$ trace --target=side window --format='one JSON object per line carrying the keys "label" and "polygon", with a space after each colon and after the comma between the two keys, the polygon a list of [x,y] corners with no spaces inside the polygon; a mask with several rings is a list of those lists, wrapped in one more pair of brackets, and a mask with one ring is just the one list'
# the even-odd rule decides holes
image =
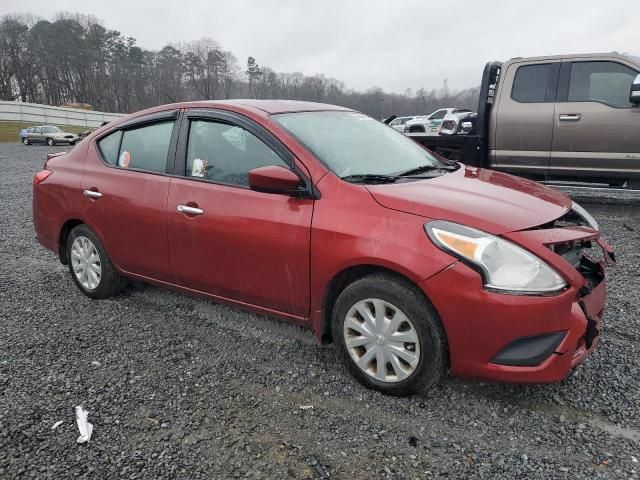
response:
{"label": "side window", "polygon": [[122,136],[122,131],[116,131],[104,137],[97,142],[99,150],[102,155],[103,159],[108,163],[115,166],[117,163],[120,144]]}
{"label": "side window", "polygon": [[395,119],[388,125],[392,126],[401,125],[402,123],[402,119]]}
{"label": "side window", "polygon": [[572,62],[567,100],[571,102],[583,102],[588,101],[599,102],[614,107],[631,107],[632,105],[629,101],[629,94],[631,86],[637,72],[626,66],[615,62],[603,61],[595,62]]}
{"label": "side window", "polygon": [[162,173],[166,172],[166,166],[170,141],[173,128],[175,122],[171,121],[141,127],[129,130],[123,132],[117,166],[124,168],[129,168]]}
{"label": "side window", "polygon": [[552,68],[552,64],[536,64],[534,65],[527,65],[518,67],[513,84],[511,98],[517,102],[528,103],[538,103],[554,101],[555,96],[549,87]]}
{"label": "side window", "polygon": [[193,120],[190,125],[190,130],[187,151],[186,176],[204,178],[217,182],[248,186],[248,171],[258,167],[276,165],[289,168],[285,161],[253,134],[238,126],[207,120]]}
{"label": "side window", "polygon": [[440,110],[431,115],[431,116],[428,118],[433,120],[436,119],[443,119],[447,113],[446,110]]}
{"label": "side window", "polygon": [[35,128],[31,127],[27,129],[27,133],[34,133],[34,129]]}

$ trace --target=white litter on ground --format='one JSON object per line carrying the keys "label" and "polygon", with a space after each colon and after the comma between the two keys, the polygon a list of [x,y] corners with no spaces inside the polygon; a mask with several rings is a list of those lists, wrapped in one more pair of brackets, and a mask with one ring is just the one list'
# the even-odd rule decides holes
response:
{"label": "white litter on ground", "polygon": [[302,410],[307,410],[315,408],[312,406],[314,405],[301,405],[299,408]]}
{"label": "white litter on ground", "polygon": [[80,432],[80,435],[77,440],[77,443],[81,444],[89,441],[91,437],[93,429],[93,425],[87,421],[88,413],[82,406],[76,406],[76,417],[78,428]]}
{"label": "white litter on ground", "polygon": [[62,421],[59,421],[55,422],[53,426],[52,425],[51,429],[54,430],[64,422]]}

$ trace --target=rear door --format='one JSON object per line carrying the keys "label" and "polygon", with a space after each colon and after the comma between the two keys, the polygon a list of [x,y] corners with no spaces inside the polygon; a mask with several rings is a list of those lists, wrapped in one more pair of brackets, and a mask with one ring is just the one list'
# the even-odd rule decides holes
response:
{"label": "rear door", "polygon": [[542,177],[547,175],[552,143],[553,123],[558,76],[560,68],[560,60],[546,60],[528,64],[514,63],[509,65],[504,73],[503,84],[498,101],[495,128],[495,140],[494,147],[490,153],[491,163],[494,168],[518,174],[526,173]]}
{"label": "rear door", "polygon": [[617,177],[628,178],[631,172],[640,173],[640,109],[629,102],[630,87],[639,70],[619,60],[604,59],[591,61],[576,60],[563,62],[554,125],[553,151],[550,164],[550,174],[555,175]]}
{"label": "rear door", "polygon": [[31,137],[34,142],[44,142],[45,138],[41,127],[36,127]]}
{"label": "rear door", "polygon": [[300,317],[309,315],[309,287],[310,229],[314,200],[252,191],[248,186],[248,171],[261,166],[278,165],[298,170],[293,155],[266,130],[244,117],[226,112],[195,110],[189,112],[188,122],[183,125],[177,159],[177,172],[183,176],[172,177],[167,208],[169,246],[171,253],[171,267],[175,281],[180,285],[240,302]]}
{"label": "rear door", "polygon": [[85,218],[98,232],[110,257],[118,267],[128,272],[157,280],[170,281],[169,258],[166,223],[166,206],[174,155],[178,129],[176,121],[179,111],[169,111],[138,118],[100,138],[88,147],[87,161],[81,187],[85,197]]}

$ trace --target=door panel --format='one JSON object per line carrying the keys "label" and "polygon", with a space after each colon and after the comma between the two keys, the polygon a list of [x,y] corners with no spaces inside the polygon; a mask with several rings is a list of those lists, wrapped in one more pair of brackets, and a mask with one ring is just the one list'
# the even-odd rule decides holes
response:
{"label": "door panel", "polygon": [[126,271],[164,281],[170,281],[166,225],[166,205],[169,186],[169,177],[104,166],[95,149],[91,144],[82,184],[82,190],[95,190],[103,195],[98,198],[85,197],[85,217],[98,231],[105,244],[105,248],[115,264]]}
{"label": "door panel", "polygon": [[[85,218],[98,232],[110,257],[117,266],[128,272],[164,281],[171,281],[167,235],[166,214],[170,177],[164,175],[168,158],[174,160],[170,144],[174,144],[177,131],[172,120],[150,124],[142,116],[140,125],[131,125],[122,132],[118,129],[88,146],[86,166],[82,182],[82,189],[85,196]],[[145,168],[150,171],[136,170]]]}
{"label": "door panel", "polygon": [[553,150],[550,163],[550,175],[592,175],[628,178],[630,172],[640,173],[640,108],[631,106],[628,100],[631,83],[636,75],[635,71],[619,63],[608,61],[594,61],[590,62],[564,62],[563,70],[566,86],[562,87],[559,95],[554,123]]}
{"label": "door panel", "polygon": [[[310,229],[313,201],[286,196],[256,192],[245,188],[185,178],[173,178],[170,185],[167,211],[171,267],[176,284],[242,302],[299,316],[306,316],[309,312],[309,267]],[[201,209],[203,214],[194,215],[177,211],[179,205]]]}
{"label": "door panel", "polygon": [[530,173],[540,175],[547,175],[552,142],[554,105],[559,67],[559,62],[547,62],[522,65],[516,63],[509,66],[502,81],[505,86],[500,94],[495,127],[495,142],[491,150],[492,167],[516,173]]}

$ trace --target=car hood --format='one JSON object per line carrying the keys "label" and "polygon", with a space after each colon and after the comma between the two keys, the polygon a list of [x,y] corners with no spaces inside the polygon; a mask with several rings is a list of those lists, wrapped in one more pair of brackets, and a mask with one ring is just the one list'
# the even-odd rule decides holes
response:
{"label": "car hood", "polygon": [[523,230],[550,222],[562,216],[571,208],[572,202],[567,196],[558,191],[534,182],[495,171],[463,166],[456,171],[436,178],[402,183],[365,186],[377,202],[384,207],[433,219],[446,220],[474,227],[498,235],[514,231]]}

